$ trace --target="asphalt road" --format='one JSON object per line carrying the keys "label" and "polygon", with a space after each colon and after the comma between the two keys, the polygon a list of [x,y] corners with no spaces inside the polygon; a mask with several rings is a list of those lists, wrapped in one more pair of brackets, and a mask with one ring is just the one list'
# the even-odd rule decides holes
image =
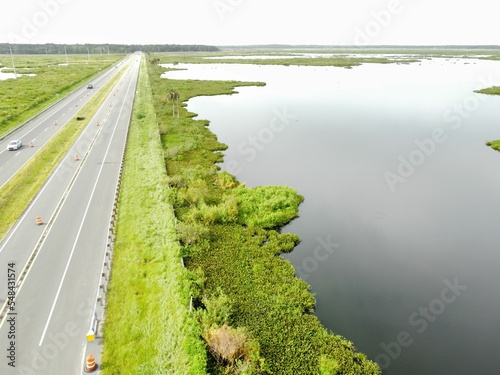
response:
{"label": "asphalt road", "polygon": [[[108,278],[106,265],[109,229],[138,75],[140,59],[134,56],[126,74],[100,108],[86,129],[12,230],[0,245],[0,303],[3,307],[0,332],[0,374],[44,374],[59,375],[82,374],[87,347],[87,334],[94,321],[97,296],[101,294],[99,286]],[[41,216],[44,225],[36,225],[35,216]],[[74,154],[79,154],[80,160],[75,160]],[[12,280],[17,288],[10,288]]]}
{"label": "asphalt road", "polygon": [[[59,131],[68,123],[68,121],[75,117],[78,112],[124,65],[123,61],[109,69],[104,73],[92,80],[93,89],[87,89],[87,84],[78,89],[55,104],[39,115],[32,119],[24,126],[0,140],[0,188]],[[20,139],[24,145],[16,151],[7,151],[7,144],[13,139]],[[32,141],[33,147],[28,146]]]}

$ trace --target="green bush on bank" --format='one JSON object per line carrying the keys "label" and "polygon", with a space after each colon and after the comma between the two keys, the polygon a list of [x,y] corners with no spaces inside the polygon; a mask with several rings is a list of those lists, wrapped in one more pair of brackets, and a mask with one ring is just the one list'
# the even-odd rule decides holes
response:
{"label": "green bush on bank", "polygon": [[[155,108],[162,131],[162,142],[165,152],[165,163],[168,172],[169,198],[173,205],[179,222],[177,226],[186,265],[195,274],[199,291],[194,296],[197,316],[209,313],[206,301],[215,298],[223,293],[225,297],[223,304],[231,313],[224,325],[217,325],[217,330],[227,324],[227,330],[219,333],[236,332],[242,328],[246,338],[259,345],[258,357],[266,364],[258,370],[264,374],[362,374],[373,375],[380,374],[380,368],[363,354],[356,352],[352,342],[328,332],[314,315],[315,300],[308,285],[296,276],[293,266],[278,255],[292,249],[300,241],[297,235],[279,233],[278,228],[298,216],[298,206],[304,199],[291,188],[275,186],[249,189],[242,185],[232,176],[220,171],[217,164],[222,158],[220,151],[226,149],[208,129],[206,121],[192,119],[192,114],[181,108],[180,118],[172,117],[172,106],[163,99],[170,88],[175,87],[183,103],[193,96],[232,93],[236,86],[253,83],[210,81],[176,81],[160,78],[163,68],[148,64]],[[208,371],[213,374],[245,373],[220,361],[218,354],[210,352]],[[210,337],[205,334],[205,341],[210,349]]]}
{"label": "green bush on bank", "polygon": [[265,228],[273,228],[282,226],[286,224],[293,218],[298,217],[298,212],[297,208],[303,200],[302,196],[298,195],[294,189],[288,187],[274,186],[264,186],[266,187],[244,188],[235,189],[235,193],[237,198],[239,211],[239,220],[240,224],[249,225],[256,225]]}

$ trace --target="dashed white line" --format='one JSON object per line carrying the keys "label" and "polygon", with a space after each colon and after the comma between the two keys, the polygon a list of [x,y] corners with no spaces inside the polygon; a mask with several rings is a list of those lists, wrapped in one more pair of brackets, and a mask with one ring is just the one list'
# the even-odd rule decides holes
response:
{"label": "dashed white line", "polygon": [[[63,285],[76,248],[78,244],[83,227],[86,222],[86,219],[92,203],[98,185],[101,181],[100,180],[101,175],[112,144],[113,139],[121,117],[125,103],[124,101],[118,114],[118,117],[114,125],[112,134],[111,135],[105,152],[102,158],[102,162],[98,172],[89,198],[88,199],[87,205],[82,217],[80,225],[78,230],[64,271],[50,311],[41,337],[39,342],[39,346],[42,345],[50,323]],[[132,81],[129,83],[129,87]]]}

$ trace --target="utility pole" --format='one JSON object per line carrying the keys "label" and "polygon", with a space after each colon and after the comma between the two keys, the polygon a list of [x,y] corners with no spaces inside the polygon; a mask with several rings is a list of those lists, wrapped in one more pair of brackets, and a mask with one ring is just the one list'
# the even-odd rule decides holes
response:
{"label": "utility pole", "polygon": [[9,46],[11,57],[14,73],[15,79],[17,79],[16,69],[15,66],[12,50],[10,43],[9,42]]}
{"label": "utility pole", "polygon": [[67,52],[66,45],[64,45],[65,53],[66,61],[66,65],[69,65],[68,62]]}

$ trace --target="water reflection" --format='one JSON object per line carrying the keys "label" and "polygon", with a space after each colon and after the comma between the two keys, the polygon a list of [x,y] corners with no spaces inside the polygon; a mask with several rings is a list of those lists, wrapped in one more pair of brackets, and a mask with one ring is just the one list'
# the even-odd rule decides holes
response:
{"label": "water reflection", "polygon": [[5,72],[2,70],[5,68],[0,68],[0,80],[15,79],[22,76],[34,76],[37,74],[28,73],[30,74],[24,74]]}
{"label": "water reflection", "polygon": [[[473,89],[500,83],[497,61],[435,59],[407,65],[364,65],[350,70],[325,67],[293,67],[238,65],[178,65],[189,70],[167,73],[170,78],[221,79],[265,81],[268,86],[239,88],[240,95],[193,98],[189,103],[188,109],[211,121],[210,128],[228,146],[223,167],[251,186],[276,184],[293,186],[305,197],[300,217],[283,229],[301,235],[302,243],[287,257],[312,287],[317,299],[317,314],[325,326],[355,342],[357,347],[384,366],[386,374],[492,374],[498,372],[500,343],[500,275],[498,271],[500,234],[500,155],[484,145],[484,141],[500,138],[500,98],[475,95]],[[331,252],[314,253],[321,241],[338,244]],[[388,172],[403,178],[391,189],[387,179]],[[439,128],[443,142],[428,144]],[[450,293],[449,284],[458,286],[460,295]]]}

